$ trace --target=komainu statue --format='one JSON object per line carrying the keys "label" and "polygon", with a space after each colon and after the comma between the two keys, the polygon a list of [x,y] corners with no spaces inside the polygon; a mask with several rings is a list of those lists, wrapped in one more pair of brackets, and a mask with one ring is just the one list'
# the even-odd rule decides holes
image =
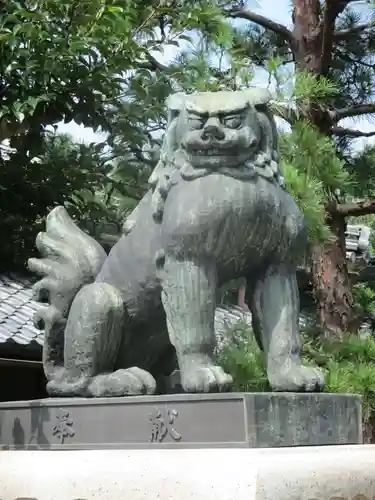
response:
{"label": "komainu statue", "polygon": [[171,95],[167,103],[168,122],[159,162],[150,178],[151,188],[124,224],[124,234],[107,256],[99,244],[77,227],[62,207],[54,208],[47,218],[46,231],[38,234],[36,242],[42,258],[29,260],[29,268],[42,277],[34,287],[37,299],[48,303],[35,322],[45,330],[43,361],[50,396],[73,396],[94,397],[151,394],[156,391],[158,377],[179,368],[182,388],[187,392],[216,392],[229,390],[233,379],[214,363],[215,342],[214,321],[216,289],[228,280],[246,276],[251,290],[250,306],[254,332],[265,354],[269,382],[274,391],[323,391],[323,379],[318,369],[301,365],[298,322],[299,300],[296,278],[296,263],[306,244],[306,230],[303,217],[292,197],[285,191],[277,153],[277,136],[275,123],[269,109],[270,94],[266,90],[255,88],[243,91]]}

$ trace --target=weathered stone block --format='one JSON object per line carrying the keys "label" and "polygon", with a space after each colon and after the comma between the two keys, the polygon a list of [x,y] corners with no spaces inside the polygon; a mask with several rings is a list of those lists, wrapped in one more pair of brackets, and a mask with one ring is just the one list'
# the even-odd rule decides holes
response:
{"label": "weathered stone block", "polygon": [[187,394],[177,394],[162,396],[142,396],[122,398],[106,398],[84,399],[76,398],[0,403],[0,449],[89,449],[116,448],[121,449],[166,447],[177,448],[250,447],[254,448],[344,444],[358,444],[362,442],[361,419],[361,397],[354,395],[315,393],[224,393],[195,395]]}

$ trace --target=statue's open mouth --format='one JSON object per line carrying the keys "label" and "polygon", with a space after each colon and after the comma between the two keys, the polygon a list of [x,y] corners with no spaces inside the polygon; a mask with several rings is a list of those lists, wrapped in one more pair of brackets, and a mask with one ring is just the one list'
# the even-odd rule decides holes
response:
{"label": "statue's open mouth", "polygon": [[238,156],[239,152],[238,149],[232,148],[205,147],[204,148],[190,149],[189,154],[195,157],[199,156],[212,157],[225,157]]}
{"label": "statue's open mouth", "polygon": [[228,150],[222,150],[214,148],[209,148],[211,149],[194,150],[194,155],[213,156],[227,156],[231,153],[228,152]]}
{"label": "statue's open mouth", "polygon": [[[190,176],[189,172],[196,170],[204,170],[208,173],[220,169],[227,168],[236,170],[245,167],[247,162],[251,156],[251,152],[237,148],[220,147],[204,145],[197,147],[181,148],[180,153],[183,164],[182,172],[183,172],[185,176]],[[195,172],[194,177],[197,176]]]}

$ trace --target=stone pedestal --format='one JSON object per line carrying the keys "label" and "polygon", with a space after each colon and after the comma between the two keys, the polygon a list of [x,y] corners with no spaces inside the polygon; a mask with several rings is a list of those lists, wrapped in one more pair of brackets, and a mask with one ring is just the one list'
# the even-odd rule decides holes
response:
{"label": "stone pedestal", "polygon": [[195,395],[187,394],[176,394],[164,396],[145,396],[122,398],[94,399],[51,399],[22,402],[0,403],[0,449],[42,449],[49,450],[165,448],[239,448],[244,447],[257,448],[346,444],[358,444],[362,442],[361,419],[361,397],[354,395],[335,394],[275,393],[228,393]]}

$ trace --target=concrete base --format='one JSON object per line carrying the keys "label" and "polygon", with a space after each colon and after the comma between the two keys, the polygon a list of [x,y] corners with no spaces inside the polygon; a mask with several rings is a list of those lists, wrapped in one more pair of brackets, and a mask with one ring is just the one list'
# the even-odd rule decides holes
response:
{"label": "concrete base", "polygon": [[191,500],[371,500],[375,497],[375,446],[369,445],[354,446],[308,447],[253,450],[255,449],[160,450],[62,451],[57,453],[48,451],[0,451],[0,496],[2,500],[28,499],[39,500]]}
{"label": "concrete base", "polygon": [[47,450],[60,449],[166,448],[233,448],[250,447],[255,448],[315,445],[358,444],[362,442],[361,401],[360,396],[339,394],[269,393],[229,393],[225,394],[178,394],[163,396],[96,399],[54,399],[25,402],[0,403],[0,449],[42,449]]}

